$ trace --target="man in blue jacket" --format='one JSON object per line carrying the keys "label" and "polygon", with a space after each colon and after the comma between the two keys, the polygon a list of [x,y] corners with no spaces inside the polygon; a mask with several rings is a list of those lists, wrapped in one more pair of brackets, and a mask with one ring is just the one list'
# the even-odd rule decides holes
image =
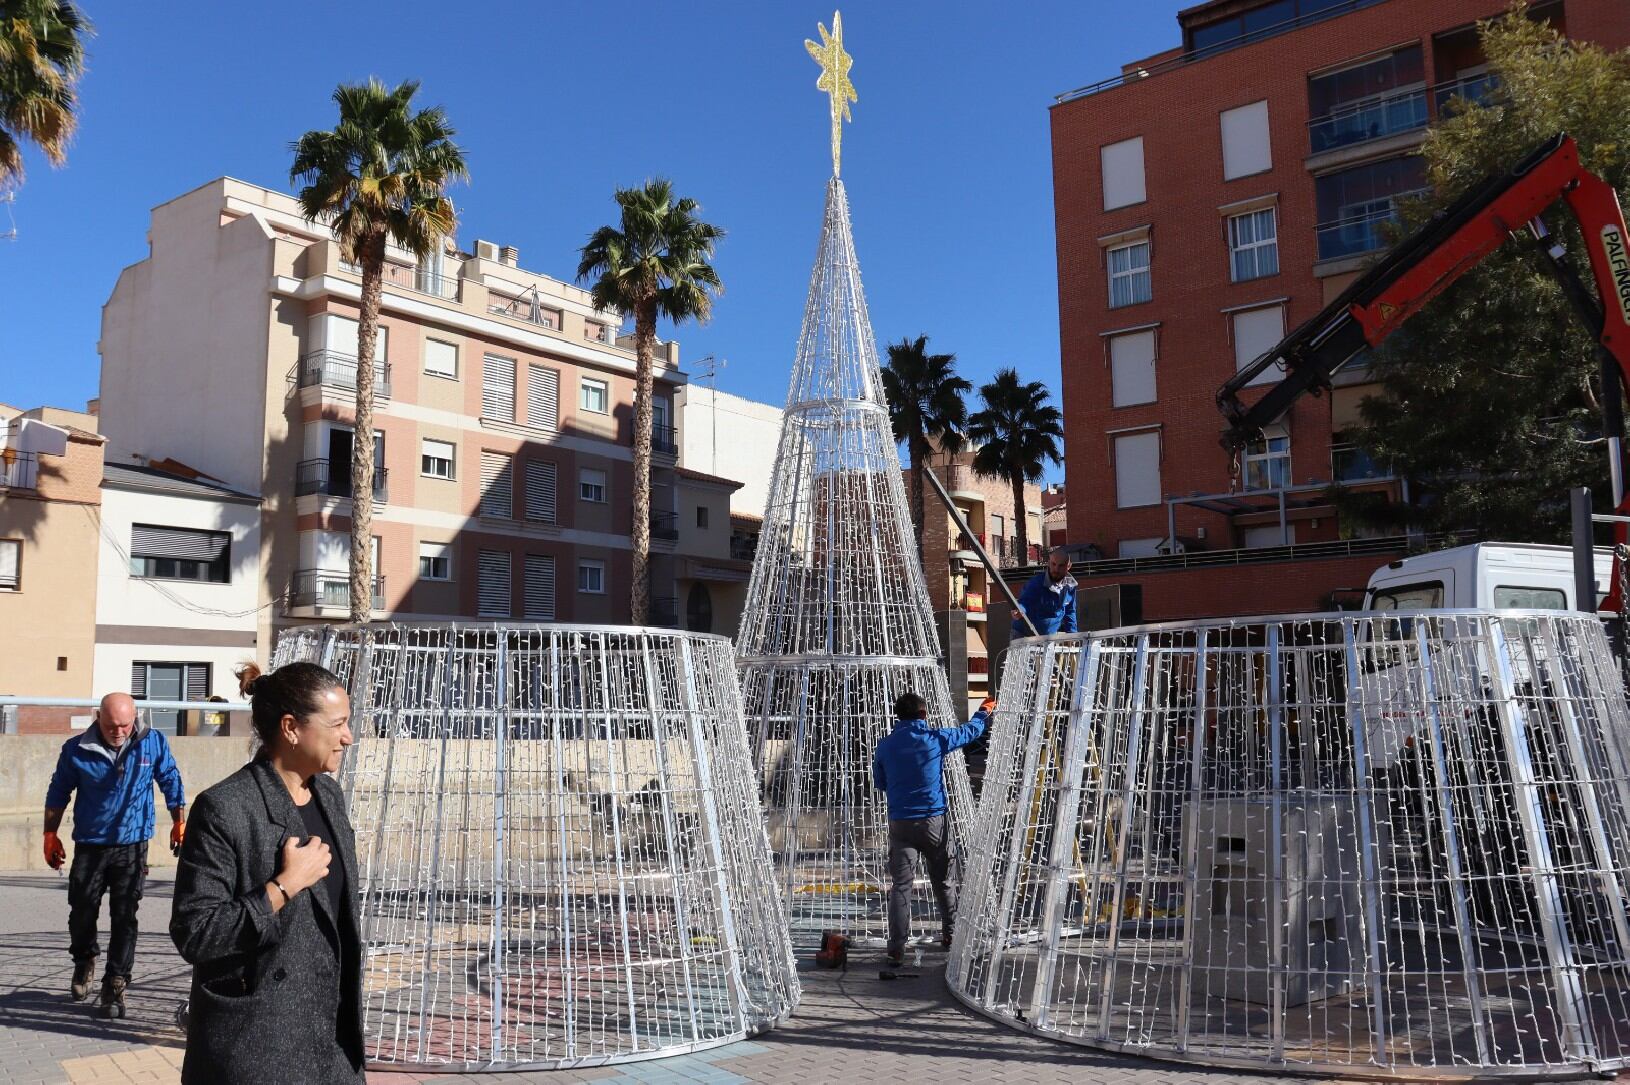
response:
{"label": "man in blue jacket", "polygon": [[889,903],[888,961],[900,965],[911,921],[911,893],[918,856],[924,859],[942,919],[942,946],[950,948],[956,901],[954,890],[948,885],[949,845],[947,802],[943,785],[943,762],[945,755],[982,737],[997,702],[987,699],[970,722],[955,728],[932,728],[927,722],[927,703],[915,693],[905,693],[896,700],[894,729],[879,742],[872,765],[874,786],[886,792],[889,818],[889,870],[892,884]]}
{"label": "man in blue jacket", "polygon": [[[1019,598],[1020,609],[1035,627],[1038,635],[1077,632],[1075,595],[1077,584],[1070,572],[1069,558],[1061,548],[1055,548],[1049,553],[1046,569],[1034,575],[1026,584]],[[1011,632],[1014,639],[1032,635],[1021,617],[1016,614]]]}
{"label": "man in blue jacket", "polygon": [[107,962],[100,999],[100,1013],[107,1018],[124,1016],[124,991],[130,979],[137,934],[137,912],[145,876],[148,844],[155,828],[154,783],[162,789],[173,821],[170,837],[172,850],[179,848],[184,832],[185,797],[180,773],[164,735],[138,723],[136,704],[128,694],[112,693],[102,699],[91,727],[64,743],[46,794],[44,816],[44,853],[46,864],[60,871],[67,854],[56,832],[74,792],[74,854],[68,883],[70,952],[75,964],[70,991],[75,1002],[87,998],[98,954],[97,922],[104,893],[109,897],[110,931]]}

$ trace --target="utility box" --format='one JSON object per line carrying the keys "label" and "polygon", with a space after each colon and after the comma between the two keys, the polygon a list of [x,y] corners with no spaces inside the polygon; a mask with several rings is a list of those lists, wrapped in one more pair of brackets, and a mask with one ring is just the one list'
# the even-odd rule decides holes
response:
{"label": "utility box", "polygon": [[1273,877],[1272,803],[1255,799],[1223,799],[1200,803],[1187,812],[1193,823],[1197,879],[1192,911],[1195,998],[1226,998],[1265,1005],[1271,1003],[1275,939],[1280,943],[1285,1006],[1298,1006],[1352,992],[1355,976],[1363,974],[1362,902],[1357,888],[1361,882],[1353,803],[1348,800],[1280,798],[1281,879],[1276,886]]}

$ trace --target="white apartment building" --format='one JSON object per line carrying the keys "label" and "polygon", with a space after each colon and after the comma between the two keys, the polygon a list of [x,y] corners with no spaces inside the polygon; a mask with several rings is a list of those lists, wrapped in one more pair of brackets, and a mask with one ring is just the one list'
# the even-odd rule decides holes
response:
{"label": "white apartment building", "polygon": [[[610,622],[628,620],[634,355],[615,318],[594,309],[587,290],[520,267],[515,249],[477,240],[469,253],[453,248],[422,264],[401,250],[388,253],[378,352],[375,419],[379,452],[374,514],[375,614],[409,620],[468,618]],[[112,457],[132,453],[180,461],[261,500],[259,650],[268,653],[275,629],[294,622],[345,617],[348,611],[349,458],[354,421],[355,343],[361,279],[326,228],[305,222],[292,196],[222,177],[153,209],[147,258],[124,270],[103,310],[101,403]],[[652,540],[654,621],[680,625],[678,574],[686,556],[711,557],[715,539],[680,514],[675,393],[686,385],[674,342],[658,346],[654,433]]]}
{"label": "white apartment building", "polygon": [[681,466],[742,483],[731,499],[731,513],[762,519],[766,505],[782,428],[782,409],[698,384],[688,384],[676,389],[680,420]]}

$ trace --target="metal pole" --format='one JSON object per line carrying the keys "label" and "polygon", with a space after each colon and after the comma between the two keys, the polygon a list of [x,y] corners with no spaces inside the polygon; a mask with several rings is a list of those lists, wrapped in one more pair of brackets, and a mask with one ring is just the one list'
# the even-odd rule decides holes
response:
{"label": "metal pole", "polygon": [[1594,570],[1593,521],[1593,501],[1589,487],[1578,487],[1570,490],[1570,502],[1572,518],[1572,544],[1575,593],[1575,610],[1593,614],[1596,610],[1596,600]]}
{"label": "metal pole", "polygon": [[931,468],[923,465],[923,473],[948,511],[961,534],[966,538],[986,569],[991,579],[1004,594],[1018,617],[1030,631],[1032,636],[1041,634],[1021,608],[1017,599],[1003,579],[981,543],[971,530],[944,487]]}

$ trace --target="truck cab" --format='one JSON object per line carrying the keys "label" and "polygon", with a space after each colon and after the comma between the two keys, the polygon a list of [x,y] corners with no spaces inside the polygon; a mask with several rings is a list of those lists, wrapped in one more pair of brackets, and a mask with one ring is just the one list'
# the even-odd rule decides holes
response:
{"label": "truck cab", "polygon": [[1407,557],[1377,569],[1368,580],[1363,609],[1369,611],[1478,608],[1485,609],[1596,610],[1611,585],[1612,551],[1602,546],[1594,550],[1595,598],[1581,607],[1575,596],[1572,549],[1567,546],[1494,542],[1473,544]]}

